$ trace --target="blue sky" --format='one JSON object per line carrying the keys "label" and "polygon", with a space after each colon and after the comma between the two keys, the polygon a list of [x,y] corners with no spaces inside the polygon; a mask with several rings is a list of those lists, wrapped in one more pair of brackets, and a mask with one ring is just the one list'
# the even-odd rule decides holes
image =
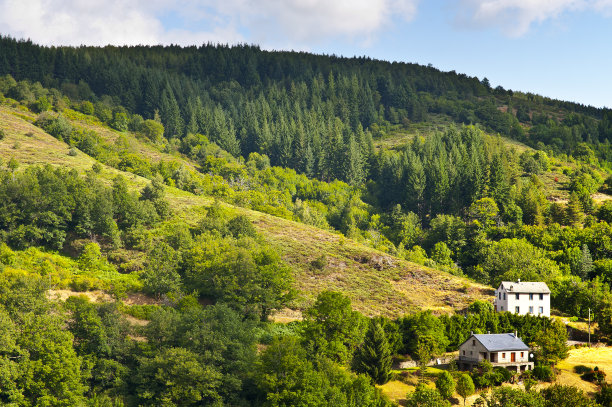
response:
{"label": "blue sky", "polygon": [[442,70],[452,70],[481,78],[486,76],[493,85],[601,107],[612,107],[612,0],[256,0],[0,0],[0,32],[46,45],[166,44],[197,45],[207,42],[237,43],[242,42],[259,44],[263,49],[291,49],[348,56],[363,55],[386,60],[430,64]]}

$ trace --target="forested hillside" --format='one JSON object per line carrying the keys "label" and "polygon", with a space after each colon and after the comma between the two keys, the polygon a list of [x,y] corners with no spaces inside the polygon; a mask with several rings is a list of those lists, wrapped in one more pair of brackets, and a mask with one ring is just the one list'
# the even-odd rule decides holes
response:
{"label": "forested hillside", "polygon": [[[371,384],[388,381],[391,355],[402,353],[422,362],[457,347],[473,331],[518,331],[530,341],[545,341],[540,329],[563,329],[547,319],[492,314],[485,301],[501,280],[545,281],[551,287],[553,308],[569,317],[585,317],[593,309],[602,341],[612,335],[612,199],[611,161],[612,111],[491,87],[486,80],[412,64],[287,52],[268,52],[252,46],[48,48],[2,36],[0,48],[0,327],[6,327],[7,348],[0,351],[7,385],[0,388],[0,401],[17,405],[84,405],[86,396],[95,396],[88,405],[385,405],[389,402]],[[99,292],[107,301],[98,305],[77,297],[62,303],[46,299],[47,291]],[[62,358],[68,357],[62,390],[38,373]],[[49,326],[50,340],[25,334],[42,324]],[[51,353],[39,350],[40,340],[58,345]],[[274,316],[298,320],[287,325],[268,321]],[[422,310],[466,313],[438,317]],[[539,364],[556,358],[542,351]],[[146,304],[129,305],[138,297]]]}

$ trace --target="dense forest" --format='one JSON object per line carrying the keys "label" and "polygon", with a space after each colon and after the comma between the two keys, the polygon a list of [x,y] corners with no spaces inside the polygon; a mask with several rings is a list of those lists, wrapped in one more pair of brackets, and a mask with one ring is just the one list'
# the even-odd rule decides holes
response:
{"label": "dense forest", "polygon": [[[455,349],[473,332],[518,332],[526,342],[537,345],[538,380],[550,380],[555,363],[567,356],[564,327],[551,319],[493,313],[490,305],[478,302],[452,316],[423,312],[391,318],[365,316],[353,310],[348,296],[327,290],[301,309],[303,320],[282,325],[268,320],[275,311],[298,305],[291,266],[257,232],[248,217],[236,213],[227,203],[334,232],[396,257],[495,287],[503,280],[545,281],[551,289],[553,308],[568,317],[585,318],[593,311],[601,341],[612,337],[612,200],[594,198],[612,192],[612,111],[491,87],[486,80],[412,64],[287,52],[266,52],[255,46],[147,47],[44,47],[2,36],[0,40],[0,104],[69,146],[70,157],[85,153],[97,162],[85,171],[44,165],[25,166],[10,156],[0,157],[0,338],[0,402],[9,405],[130,405],[312,405],[383,406],[392,404],[375,385],[391,380],[391,358],[405,355],[421,364],[421,381],[430,358]],[[595,405],[582,394],[561,386],[539,392],[493,393],[482,405],[496,405],[494,398],[527,400],[522,405]],[[84,292],[101,289],[116,300],[136,291],[156,300],[155,305],[125,306],[121,301],[93,302],[82,296],[56,303],[44,294],[51,288]],[[183,220],[164,196],[168,187],[215,199],[196,220]],[[479,390],[513,379],[503,372],[485,366],[468,377]],[[139,191],[121,174],[109,179],[102,165],[149,179]],[[170,159],[153,160],[134,147],[133,138]],[[407,404],[443,396],[420,386]],[[328,266],[324,254],[309,265],[315,272]],[[604,404],[612,390],[602,385],[598,399]],[[128,317],[148,321],[144,328],[130,325]],[[117,136],[112,141],[98,134],[101,128]],[[469,380],[454,371],[448,382]],[[389,147],[384,142],[399,137],[403,142]],[[1,127],[0,144],[8,130]]]}

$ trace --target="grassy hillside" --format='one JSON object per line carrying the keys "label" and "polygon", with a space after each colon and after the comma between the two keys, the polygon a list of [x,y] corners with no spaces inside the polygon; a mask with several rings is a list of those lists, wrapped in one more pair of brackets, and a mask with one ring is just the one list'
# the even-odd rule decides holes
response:
{"label": "grassy hillside", "polygon": [[[285,261],[292,266],[299,295],[293,305],[298,311],[311,303],[318,293],[324,290],[336,290],[347,294],[352,300],[355,308],[367,315],[381,314],[395,316],[419,309],[430,309],[441,313],[463,308],[472,301],[489,298],[491,289],[458,277],[399,259],[361,244],[343,236],[310,226],[243,208],[227,205],[232,211],[248,216],[265,239],[281,253]],[[70,154],[70,147],[33,125],[36,115],[19,109],[2,106],[0,110],[0,125],[6,136],[0,143],[0,155],[5,165],[12,158],[18,161],[21,169],[28,165],[48,163],[54,165],[73,168],[82,173],[88,171],[96,161],[80,151]],[[178,160],[185,165],[194,168],[195,164],[183,158],[160,152],[158,148],[127,133],[119,133],[104,126],[87,116],[75,114],[68,114],[73,125],[93,131],[109,143],[113,143],[121,136],[129,145],[131,150],[154,161],[165,160]],[[177,217],[194,226],[205,212],[205,208],[213,202],[212,198],[194,195],[168,186],[166,195]],[[109,181],[117,174],[123,173],[132,189],[140,189],[148,182],[145,178],[103,165],[101,176]]]}

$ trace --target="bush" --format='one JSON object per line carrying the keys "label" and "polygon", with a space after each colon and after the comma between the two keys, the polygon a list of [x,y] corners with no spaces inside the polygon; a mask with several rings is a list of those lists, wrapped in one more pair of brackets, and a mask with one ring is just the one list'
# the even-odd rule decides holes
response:
{"label": "bush", "polygon": [[4,130],[2,129],[0,129],[0,140],[4,139],[6,135]]}
{"label": "bush", "polygon": [[541,381],[546,381],[550,382],[554,380],[555,379],[555,375],[553,370],[550,366],[540,365],[536,365],[533,371],[533,376],[537,379]]}
{"label": "bush", "polygon": [[599,370],[597,366],[591,371],[586,372],[580,376],[583,380],[595,383],[601,383],[605,381],[606,374],[603,370]]}
{"label": "bush", "polygon": [[68,155],[73,157],[78,155],[77,149],[73,147],[69,149]]}
{"label": "bush", "polygon": [[324,269],[327,265],[328,264],[327,255],[323,254],[310,262],[311,266],[315,269],[320,270]]}
{"label": "bush", "polygon": [[242,236],[256,237],[256,231],[251,222],[247,217],[243,215],[239,215],[230,220],[227,224],[227,230],[233,237],[237,238]]}
{"label": "bush", "polygon": [[574,372],[578,374],[583,374],[589,372],[591,372],[593,369],[587,366],[581,365],[578,365],[574,366]]}

